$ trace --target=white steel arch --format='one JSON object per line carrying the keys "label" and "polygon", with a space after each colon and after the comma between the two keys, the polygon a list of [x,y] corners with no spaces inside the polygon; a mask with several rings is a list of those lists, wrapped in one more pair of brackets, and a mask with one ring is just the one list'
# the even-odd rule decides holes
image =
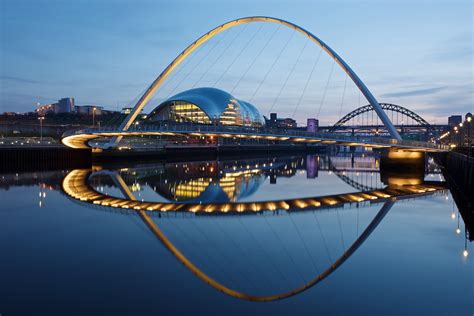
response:
{"label": "white steel arch", "polygon": [[[355,73],[345,62],[342,58],[320,39],[305,29],[295,24],[278,18],[263,16],[254,16],[236,19],[225,23],[218,26],[200,37],[180,53],[163,71],[153,82],[137,102],[132,111],[122,123],[119,129],[124,131],[128,129],[141,111],[157,90],[178,65],[183,61],[194,51],[203,44],[218,34],[228,29],[241,24],[257,22],[277,23],[286,26],[299,32],[306,36],[312,41],[322,48],[329,56],[331,56],[353,81],[372,106],[381,120],[387,128],[392,138],[401,140],[400,136],[393,124],[383,110],[374,96],[362,81]],[[116,147],[121,138],[120,136],[113,138],[109,144],[110,147]]]}

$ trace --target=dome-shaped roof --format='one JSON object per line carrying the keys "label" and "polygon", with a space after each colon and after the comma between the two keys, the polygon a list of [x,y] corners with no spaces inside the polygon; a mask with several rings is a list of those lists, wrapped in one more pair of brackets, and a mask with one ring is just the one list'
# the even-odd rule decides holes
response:
{"label": "dome-shaped roof", "polygon": [[204,87],[200,88],[196,88],[184,91],[177,94],[169,98],[161,104],[177,101],[183,101],[191,103],[196,105],[200,107],[210,118],[217,117],[223,112],[231,100],[234,99],[232,95],[222,90],[214,88],[208,87]]}
{"label": "dome-shaped roof", "polygon": [[152,117],[162,109],[170,104],[170,103],[179,101],[193,104],[199,107],[203,111],[205,112],[210,119],[219,118],[231,102],[238,105],[240,108],[242,117],[249,119],[254,122],[262,123],[263,120],[257,108],[251,104],[237,99],[228,92],[216,88],[208,87],[202,87],[198,88],[195,88],[181,92],[167,99],[158,106],[150,113],[149,117]]}

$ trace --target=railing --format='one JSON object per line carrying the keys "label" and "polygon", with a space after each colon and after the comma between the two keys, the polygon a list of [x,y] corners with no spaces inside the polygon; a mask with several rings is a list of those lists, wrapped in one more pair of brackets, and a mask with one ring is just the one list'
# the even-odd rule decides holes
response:
{"label": "railing", "polygon": [[[402,147],[434,149],[441,150],[449,150],[449,146],[425,142],[404,140],[399,141],[395,139],[366,136],[354,136],[340,135],[333,133],[311,132],[301,130],[287,129],[279,129],[263,127],[236,126],[216,125],[186,124],[171,124],[167,123],[154,125],[148,124],[139,126],[135,125],[127,130],[126,133],[143,132],[163,132],[186,133],[211,133],[237,135],[262,136],[267,136],[279,138],[291,137],[292,138],[313,138],[334,141],[361,143],[377,145],[387,145],[392,146],[397,145]],[[103,127],[101,128],[88,128],[79,130],[69,131],[63,134],[63,137],[81,134],[104,134],[117,132],[124,132],[115,127]]]}

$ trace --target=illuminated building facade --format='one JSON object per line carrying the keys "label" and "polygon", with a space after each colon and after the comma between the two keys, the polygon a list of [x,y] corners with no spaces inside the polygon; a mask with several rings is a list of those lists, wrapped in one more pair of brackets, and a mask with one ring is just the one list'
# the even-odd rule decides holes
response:
{"label": "illuminated building facade", "polygon": [[214,88],[194,88],[196,89],[187,90],[173,96],[162,103],[152,111],[148,117],[152,121],[167,121],[181,123],[192,123],[203,124],[226,125],[249,126],[258,127],[263,126],[264,122],[262,117],[256,107],[249,103],[237,99],[227,92]]}

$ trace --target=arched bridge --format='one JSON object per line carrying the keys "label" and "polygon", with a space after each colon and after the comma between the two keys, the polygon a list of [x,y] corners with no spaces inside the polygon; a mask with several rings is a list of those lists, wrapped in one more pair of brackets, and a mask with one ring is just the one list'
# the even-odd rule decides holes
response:
{"label": "arched bridge", "polygon": [[[285,140],[302,143],[322,143],[372,147],[385,147],[427,151],[445,151],[449,148],[427,143],[417,142],[408,142],[403,140],[392,122],[384,111],[384,107],[392,109],[396,107],[397,111],[401,111],[401,107],[390,105],[381,106],[365,84],[341,57],[325,43],[312,33],[293,23],[281,19],[264,16],[255,16],[236,19],[220,25],[201,36],[178,55],[153,82],[137,102],[131,112],[118,128],[110,129],[90,129],[66,133],[63,136],[62,143],[69,147],[76,148],[90,148],[89,141],[98,138],[109,138],[108,144],[102,144],[101,147],[116,148],[123,137],[132,136],[174,135],[197,136],[209,136],[264,139],[269,140]],[[361,94],[366,98],[370,104],[349,116],[354,116],[373,109],[392,139],[350,137],[319,133],[311,133],[298,130],[274,131],[262,128],[258,129],[252,128],[237,128],[230,126],[168,126],[148,127],[138,129],[133,123],[139,114],[157,91],[176,68],[192,53],[199,47],[218,34],[236,26],[255,22],[266,23],[274,23],[291,29],[301,34],[318,46],[342,69],[353,82]],[[418,119],[413,112],[403,109],[404,112]]]}
{"label": "arched bridge", "polygon": [[[411,119],[417,123],[422,126],[430,126],[430,124],[418,114],[406,108],[399,105],[388,103],[379,103],[383,110],[398,113]],[[373,107],[369,104],[358,108],[354,110],[347,114],[334,124],[332,131],[342,126],[346,123],[355,118],[362,115],[373,111]]]}

